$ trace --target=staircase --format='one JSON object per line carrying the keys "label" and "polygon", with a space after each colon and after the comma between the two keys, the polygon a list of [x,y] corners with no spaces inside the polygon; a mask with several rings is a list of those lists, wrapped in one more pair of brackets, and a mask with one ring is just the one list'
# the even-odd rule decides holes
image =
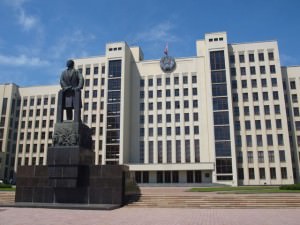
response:
{"label": "staircase", "polygon": [[14,204],[15,202],[15,192],[13,191],[0,191],[0,207],[1,205],[5,205]]}
{"label": "staircase", "polygon": [[300,194],[287,194],[283,193],[273,194],[229,194],[207,193],[191,193],[187,192],[175,193],[165,193],[167,194],[159,193],[158,194],[152,193],[143,193],[133,200],[127,204],[127,207],[145,207],[168,208],[206,208],[204,209],[213,208],[280,208],[300,208]]}

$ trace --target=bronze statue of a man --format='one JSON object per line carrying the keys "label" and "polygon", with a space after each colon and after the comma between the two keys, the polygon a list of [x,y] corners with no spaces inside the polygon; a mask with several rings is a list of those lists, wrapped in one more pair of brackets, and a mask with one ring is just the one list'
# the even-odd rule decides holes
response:
{"label": "bronze statue of a man", "polygon": [[[84,80],[82,75],[79,70],[74,69],[74,61],[72,60],[68,60],[67,63],[67,69],[62,72],[60,80],[61,88],[62,88],[59,92],[58,99],[57,122],[62,122],[63,120],[63,111],[65,108],[67,116],[67,120],[73,120],[76,122],[80,122],[81,121],[80,112],[82,106],[81,99],[81,89],[83,88]],[[74,110],[74,120],[73,118],[73,108]]]}

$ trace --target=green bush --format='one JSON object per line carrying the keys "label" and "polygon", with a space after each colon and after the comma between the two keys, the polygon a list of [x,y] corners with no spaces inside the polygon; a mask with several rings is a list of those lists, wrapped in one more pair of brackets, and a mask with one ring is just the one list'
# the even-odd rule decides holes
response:
{"label": "green bush", "polygon": [[283,185],[278,188],[281,190],[300,190],[300,184],[295,184],[291,185]]}
{"label": "green bush", "polygon": [[0,183],[0,189],[3,188],[11,188],[13,186],[9,184]]}

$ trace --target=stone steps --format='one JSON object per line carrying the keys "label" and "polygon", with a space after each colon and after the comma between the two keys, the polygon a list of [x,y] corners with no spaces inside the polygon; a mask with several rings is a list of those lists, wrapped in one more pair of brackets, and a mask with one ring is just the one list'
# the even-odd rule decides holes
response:
{"label": "stone steps", "polygon": [[0,191],[0,204],[11,204],[15,202],[15,192],[13,191]]}
{"label": "stone steps", "polygon": [[192,196],[188,195],[182,195],[180,196],[176,195],[172,196],[168,195],[151,195],[141,195],[139,199],[136,201],[129,202],[127,206],[130,207],[151,207],[174,208],[284,208],[296,208],[300,207],[300,195],[276,195],[278,194],[270,195],[232,195],[228,196],[208,195],[196,195]]}

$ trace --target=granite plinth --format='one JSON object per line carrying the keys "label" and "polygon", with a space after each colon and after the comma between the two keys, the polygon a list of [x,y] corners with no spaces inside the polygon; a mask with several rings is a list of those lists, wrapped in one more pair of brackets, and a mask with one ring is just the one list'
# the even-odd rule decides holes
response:
{"label": "granite plinth", "polygon": [[[68,167],[68,172],[64,174],[63,170],[67,168],[65,167],[57,174],[52,172],[52,167],[44,166],[20,166],[18,169],[16,191],[16,202],[47,203],[97,204],[106,204],[121,205],[124,203],[125,195],[125,184],[126,174],[128,171],[128,167],[119,165],[98,165],[82,166],[83,165],[76,167]],[[79,175],[75,178],[76,173]],[[64,175],[69,173],[69,176]]]}

